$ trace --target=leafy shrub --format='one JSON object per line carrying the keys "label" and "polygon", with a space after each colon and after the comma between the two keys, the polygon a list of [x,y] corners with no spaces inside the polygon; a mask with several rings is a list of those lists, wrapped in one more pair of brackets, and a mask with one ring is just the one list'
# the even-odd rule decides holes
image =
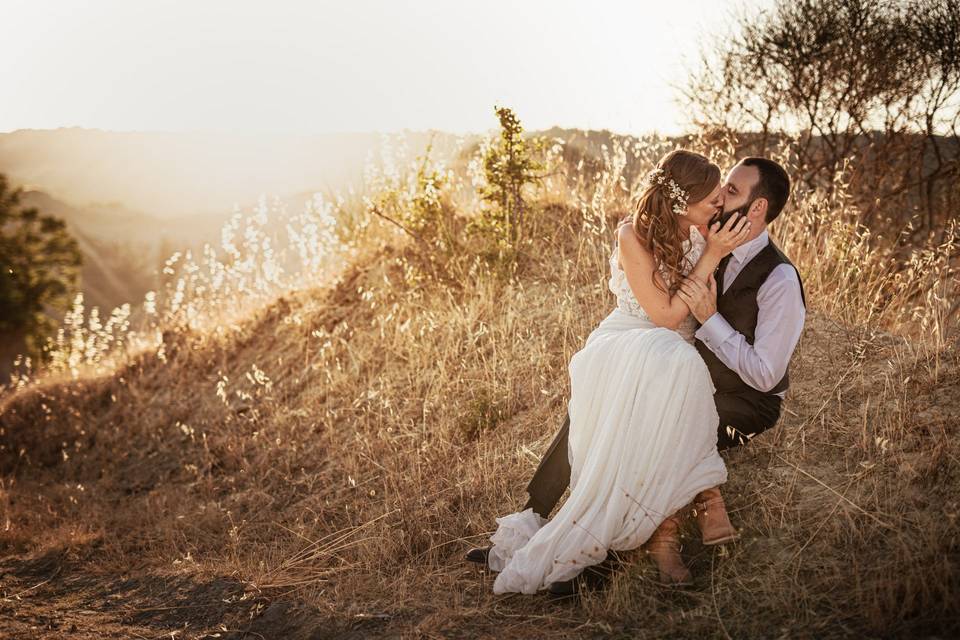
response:
{"label": "leafy shrub", "polygon": [[451,262],[456,262],[463,252],[462,241],[464,224],[450,200],[447,190],[452,178],[450,171],[433,163],[430,158],[432,146],[428,146],[423,156],[417,157],[416,172],[399,175],[383,184],[366,202],[369,212],[388,222],[402,231],[416,243],[417,273],[437,278],[442,278]]}

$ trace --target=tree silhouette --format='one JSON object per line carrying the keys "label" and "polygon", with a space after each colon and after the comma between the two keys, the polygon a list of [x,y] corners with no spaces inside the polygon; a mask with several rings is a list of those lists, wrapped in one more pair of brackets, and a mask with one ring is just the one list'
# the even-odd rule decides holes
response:
{"label": "tree silhouette", "polygon": [[762,10],[746,10],[738,20],[736,29],[705,49],[697,72],[689,76],[682,93],[695,124],[705,131],[734,131],[739,139],[738,155],[767,155],[776,150],[785,134],[797,133],[789,148],[797,176],[804,185],[830,189],[835,171],[850,164],[850,188],[868,223],[885,215],[917,210],[925,213],[924,225],[930,231],[954,215],[960,200],[955,184],[960,175],[960,0],[778,0]]}
{"label": "tree silhouette", "polygon": [[77,242],[70,236],[63,221],[52,216],[40,214],[36,208],[25,208],[20,205],[22,188],[11,189],[5,175],[0,174],[0,334],[16,340],[23,340],[28,353],[32,355],[40,355],[44,340],[55,325],[49,313],[67,308],[70,294],[76,287],[81,258]]}

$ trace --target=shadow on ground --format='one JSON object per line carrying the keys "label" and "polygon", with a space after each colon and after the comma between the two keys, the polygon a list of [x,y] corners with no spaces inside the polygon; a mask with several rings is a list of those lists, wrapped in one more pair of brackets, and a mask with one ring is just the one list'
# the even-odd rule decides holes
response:
{"label": "shadow on ground", "polygon": [[0,636],[6,639],[61,638],[79,639],[175,637],[179,639],[211,639],[242,640],[282,638],[292,640],[322,640],[328,638],[364,638],[377,633],[378,620],[359,620],[346,627],[342,619],[334,620],[315,607],[299,602],[274,598],[253,586],[227,576],[206,577],[189,573],[161,574],[137,571],[122,575],[97,571],[90,558],[78,559],[76,550],[54,549],[36,557],[20,558],[9,556],[0,559]]}

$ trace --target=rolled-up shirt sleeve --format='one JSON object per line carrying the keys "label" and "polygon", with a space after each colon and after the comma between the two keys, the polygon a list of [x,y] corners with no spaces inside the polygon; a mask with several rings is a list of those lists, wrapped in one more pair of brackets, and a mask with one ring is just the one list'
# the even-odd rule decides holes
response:
{"label": "rolled-up shirt sleeve", "polygon": [[728,367],[734,371],[750,386],[762,392],[768,392],[775,387],[784,376],[794,349],[800,337],[805,319],[805,311],[799,279],[793,265],[781,264],[774,269],[760,288],[757,295],[758,315],[753,346],[749,344],[745,336],[734,329],[719,312],[712,314],[696,332],[696,337]]}

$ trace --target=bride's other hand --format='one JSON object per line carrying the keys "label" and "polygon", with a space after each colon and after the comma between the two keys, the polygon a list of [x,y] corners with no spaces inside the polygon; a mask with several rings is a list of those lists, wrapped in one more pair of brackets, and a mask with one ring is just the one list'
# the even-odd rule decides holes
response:
{"label": "bride's other hand", "polygon": [[722,226],[719,221],[710,226],[710,231],[706,240],[706,250],[719,259],[724,257],[745,241],[749,235],[751,227],[750,221],[744,216],[738,214],[730,217]]}

